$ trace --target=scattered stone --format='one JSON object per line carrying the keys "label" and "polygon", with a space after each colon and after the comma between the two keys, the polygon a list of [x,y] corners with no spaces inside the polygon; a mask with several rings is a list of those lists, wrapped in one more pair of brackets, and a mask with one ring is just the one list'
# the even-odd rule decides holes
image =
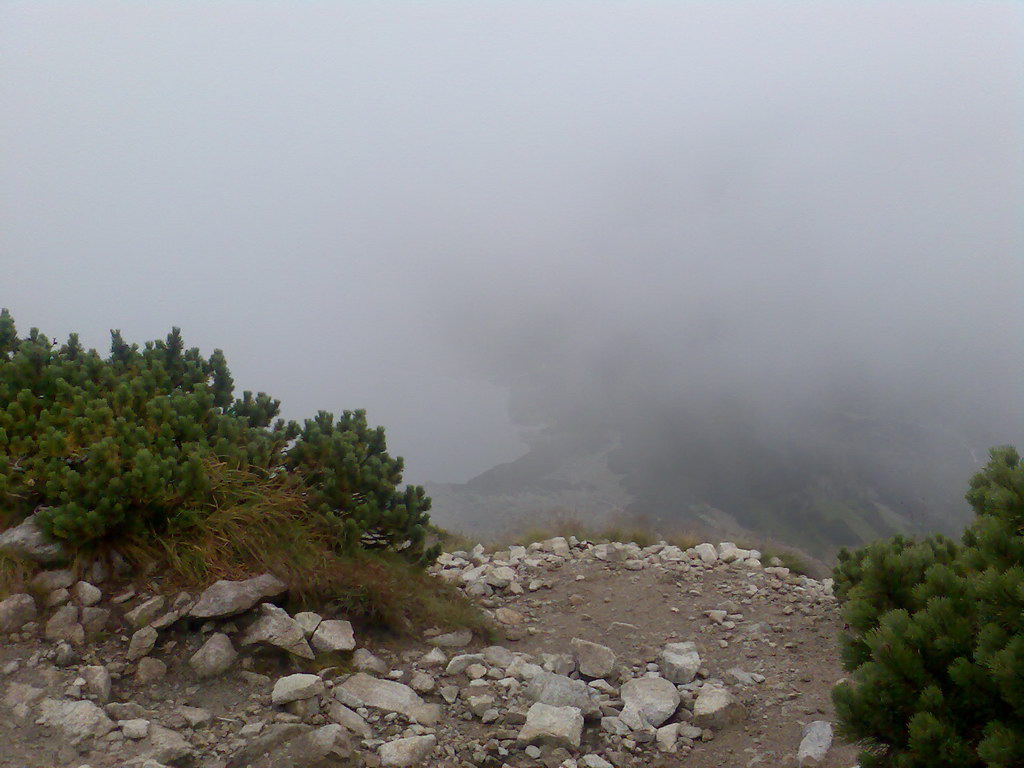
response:
{"label": "scattered stone", "polygon": [[680,703],[680,696],[674,684],[665,678],[653,677],[644,677],[629,680],[620,688],[620,695],[625,705],[620,716],[622,721],[634,730],[639,730],[651,727],[656,728],[662,725],[674,714]]}
{"label": "scattered stone", "polygon": [[831,747],[833,739],[833,730],[830,722],[818,720],[810,723],[805,726],[802,733],[802,738],[797,755],[797,761],[800,768],[810,767],[815,768],[824,764],[827,754]]}
{"label": "scattered stone", "polygon": [[92,606],[98,603],[102,596],[102,591],[90,583],[83,581],[79,581],[74,586],[71,591],[73,597],[81,606]]}
{"label": "scattered stone", "polygon": [[67,552],[63,545],[50,539],[37,525],[37,513],[34,513],[19,524],[0,533],[0,552],[18,558],[25,559],[40,563],[47,564],[66,561],[68,557]]}
{"label": "scattered stone", "polygon": [[706,684],[701,689],[694,704],[693,713],[693,724],[702,728],[711,728],[717,730],[742,720],[746,717],[746,710],[736,697],[724,688]]}
{"label": "scattered stone", "polygon": [[670,681],[677,684],[687,684],[693,681],[701,667],[702,661],[693,642],[684,642],[680,643],[672,643],[665,646],[660,655],[661,673]]}
{"label": "scattered stone", "polygon": [[312,660],[316,657],[307,643],[301,626],[282,609],[270,603],[261,603],[260,608],[261,615],[242,636],[240,643],[242,647],[257,644],[275,646],[302,658]]}
{"label": "scattered stone", "polygon": [[136,682],[142,685],[147,685],[158,681],[164,678],[167,672],[167,665],[162,660],[147,656],[139,661],[135,676]]}
{"label": "scattered stone", "polygon": [[150,627],[145,627],[138,630],[132,635],[126,657],[129,661],[133,661],[145,656],[151,652],[155,646],[158,636],[158,631]]}
{"label": "scattered stone", "polygon": [[112,680],[109,672],[105,667],[96,665],[82,667],[79,671],[79,673],[86,683],[86,690],[91,694],[101,703],[105,703],[109,701],[111,695],[112,685]]}
{"label": "scattered stone", "polygon": [[465,629],[449,633],[439,635],[427,640],[429,644],[439,647],[464,647],[470,644],[473,636],[471,630]]}
{"label": "scattered stone", "polygon": [[356,647],[351,622],[340,620],[323,620],[312,635],[312,646],[318,651],[326,653],[344,651],[351,651]]}
{"label": "scattered stone", "polygon": [[528,685],[525,692],[526,697],[533,702],[541,703],[554,707],[575,707],[587,717],[596,717],[601,714],[595,698],[596,692],[580,680],[574,680],[566,676],[543,671],[533,678]]}
{"label": "scattered stone", "polygon": [[[352,660],[353,666],[357,671],[370,672],[380,675],[385,674],[388,670],[387,664],[368,650],[364,648],[355,649]],[[439,653],[444,654],[439,649],[435,649]]]}
{"label": "scattered stone", "polygon": [[394,681],[378,679],[364,673],[357,673],[337,687],[362,702],[364,706],[372,707],[387,712],[398,712],[412,719],[419,721],[418,716],[424,714],[425,702],[408,686]]}
{"label": "scattered stone", "polygon": [[319,614],[306,611],[297,613],[293,617],[296,622],[302,627],[305,637],[309,639],[323,620]]}
{"label": "scattered stone", "polygon": [[616,655],[610,648],[596,643],[573,637],[571,644],[577,667],[581,675],[593,678],[605,678],[611,675],[615,669]]}
{"label": "scattered stone", "polygon": [[702,543],[693,548],[703,563],[709,564],[718,561],[718,555],[714,545],[707,543]]}
{"label": "scattered stone", "polygon": [[37,614],[35,602],[31,595],[21,593],[15,594],[0,602],[0,634],[20,631],[25,624],[35,619]]}
{"label": "scattered stone", "polygon": [[189,664],[198,677],[205,678],[216,676],[224,673],[232,666],[238,656],[228,636],[222,633],[214,633],[197,652],[190,657]]}
{"label": "scattered stone", "polygon": [[151,722],[148,735],[143,743],[144,755],[161,763],[171,764],[191,758],[195,750],[179,732]]}
{"label": "scattered stone", "polygon": [[46,698],[41,701],[39,723],[57,728],[74,744],[86,739],[103,736],[115,728],[114,722],[92,701],[84,700],[71,701]]}
{"label": "scattered stone", "polygon": [[525,722],[517,737],[517,741],[523,744],[542,744],[553,747],[579,748],[585,719],[579,708],[568,706],[553,706],[537,701],[528,710]]}
{"label": "scattered stone", "polygon": [[82,625],[78,622],[79,610],[75,605],[64,605],[56,611],[45,625],[44,634],[46,638],[55,641],[62,640],[76,645],[84,642],[85,633]]}
{"label": "scattered stone", "polygon": [[432,753],[436,745],[436,737],[432,735],[420,735],[394,740],[381,745],[379,749],[381,764],[384,768],[409,768],[422,764]]}
{"label": "scattered stone", "polygon": [[157,618],[163,611],[166,604],[166,597],[159,595],[146,600],[125,614],[125,618],[132,627],[139,628],[145,627]]}
{"label": "scattered stone", "polygon": [[372,734],[372,730],[363,717],[340,702],[334,701],[329,704],[327,710],[328,717],[348,730],[364,738],[370,738]]}
{"label": "scattered stone", "polygon": [[145,719],[130,719],[128,720],[120,720],[117,724],[125,738],[133,740],[140,740],[145,738],[149,735],[150,725],[150,721]]}

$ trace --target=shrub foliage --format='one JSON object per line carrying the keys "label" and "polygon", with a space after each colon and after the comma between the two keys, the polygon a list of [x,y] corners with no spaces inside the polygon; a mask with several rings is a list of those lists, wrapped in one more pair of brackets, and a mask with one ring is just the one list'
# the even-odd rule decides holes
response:
{"label": "shrub foliage", "polygon": [[0,505],[16,520],[38,511],[37,521],[48,534],[78,548],[123,538],[173,536],[198,528],[225,502],[215,475],[229,469],[288,489],[289,513],[328,533],[332,546],[340,553],[369,549],[392,550],[413,563],[425,563],[437,555],[424,545],[430,502],[421,487],[401,487],[403,459],[388,455],[383,427],[370,427],[363,410],[346,411],[338,417],[324,411],[300,424],[278,418],[280,402],[262,393],[234,398],[234,384],[224,355],[219,349],[205,359],[196,348],[186,348],[177,327],[166,338],[139,346],[127,343],[113,330],[109,357],[83,348],[75,333],[61,346],[33,328],[27,337],[19,337],[9,311],[0,312]]}
{"label": "shrub foliage", "polygon": [[862,768],[971,768],[1024,766],[1024,466],[1016,449],[1004,447],[992,450],[989,464],[972,478],[967,498],[977,515],[958,543],[939,536],[917,542],[899,538],[879,542],[853,553],[843,551],[834,575],[848,630],[842,639],[843,662],[852,679],[834,688],[833,698],[844,734],[863,743]]}

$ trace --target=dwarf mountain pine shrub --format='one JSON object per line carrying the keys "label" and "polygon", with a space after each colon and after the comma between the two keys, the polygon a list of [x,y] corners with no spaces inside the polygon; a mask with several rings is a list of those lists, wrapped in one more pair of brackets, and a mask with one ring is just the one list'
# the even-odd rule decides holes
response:
{"label": "dwarf mountain pine shrub", "polygon": [[833,698],[844,735],[863,743],[862,768],[1008,768],[1024,765],[1024,466],[1016,449],[1004,447],[992,450],[989,464],[972,478],[967,499],[977,515],[958,544],[940,535],[918,542],[899,538],[878,542],[856,552],[842,552],[835,572],[836,590],[849,628],[842,639],[843,664],[852,677],[833,690]]}
{"label": "dwarf mountain pine shrub", "polygon": [[424,545],[430,502],[421,487],[401,487],[403,460],[388,454],[383,427],[370,427],[364,411],[345,411],[339,418],[324,411],[300,424],[278,418],[280,402],[262,393],[234,398],[234,385],[224,354],[218,349],[207,359],[195,348],[186,349],[177,327],[164,339],[131,346],[114,330],[109,357],[83,348],[75,333],[60,347],[36,329],[20,338],[8,310],[0,312],[0,507],[12,523],[38,511],[37,522],[47,533],[77,549],[130,537],[155,538],[196,530],[227,501],[216,479],[231,470],[289,491],[275,497],[288,500],[286,513],[327,536],[338,553],[377,549],[396,552],[412,563],[425,563],[436,557],[436,550]]}

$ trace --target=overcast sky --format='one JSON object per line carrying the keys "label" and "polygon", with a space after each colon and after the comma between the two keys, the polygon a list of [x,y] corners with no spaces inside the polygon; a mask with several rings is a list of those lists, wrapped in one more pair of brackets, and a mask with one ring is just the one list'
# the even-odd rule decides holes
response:
{"label": "overcast sky", "polygon": [[10,307],[23,332],[31,326],[106,348],[111,327],[140,342],[181,326],[188,344],[225,350],[239,389],[264,390],[283,400],[286,417],[364,406],[407,462],[409,480],[461,481],[522,451],[516,422],[537,423],[580,404],[612,408],[621,392],[731,389],[754,403],[817,397],[847,385],[902,403],[925,382],[934,411],[953,401],[991,426],[1019,408],[1024,385],[1024,227],[1024,4],[1013,3],[442,2],[6,2],[0,5],[0,305]]}

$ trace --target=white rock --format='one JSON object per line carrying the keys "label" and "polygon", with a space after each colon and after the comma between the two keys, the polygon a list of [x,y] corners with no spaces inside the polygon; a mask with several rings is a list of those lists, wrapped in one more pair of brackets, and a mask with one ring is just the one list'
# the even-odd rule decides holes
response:
{"label": "white rock", "polygon": [[157,618],[163,611],[166,604],[166,597],[159,595],[146,600],[125,614],[125,618],[134,628],[141,628],[149,624]]}
{"label": "white rock", "polygon": [[587,717],[598,716],[599,712],[595,691],[580,680],[574,680],[566,676],[543,671],[531,679],[526,688],[525,695],[529,700],[558,708],[573,707],[579,710]]}
{"label": "white rock", "polygon": [[151,722],[148,737],[143,741],[145,753],[148,757],[162,763],[171,764],[191,757],[194,751],[188,741],[176,731]]}
{"label": "white rock", "polygon": [[517,737],[518,741],[523,744],[544,744],[554,747],[579,748],[584,722],[583,714],[578,708],[570,706],[552,706],[538,702],[533,704],[527,712],[526,721]]}
{"label": "white rock", "polygon": [[158,638],[158,631],[150,627],[145,627],[138,630],[132,635],[126,657],[130,661],[136,660],[150,653],[153,649]]}
{"label": "white rock", "polygon": [[422,723],[421,717],[427,713],[424,702],[413,689],[406,685],[394,681],[378,679],[364,673],[357,673],[337,687],[360,702],[364,705],[388,712],[397,712]]}
{"label": "white rock", "polygon": [[304,634],[307,639],[311,637],[323,619],[318,613],[308,612],[299,612],[294,615],[294,620],[302,627]]}
{"label": "white rock", "polygon": [[359,735],[363,738],[370,738],[372,734],[372,730],[363,718],[356,712],[340,702],[334,701],[329,704],[327,708],[328,717],[348,730]]}
{"label": "white rock", "polygon": [[79,609],[72,605],[65,605],[58,609],[51,617],[45,625],[44,634],[47,639],[57,641],[63,640],[77,645],[84,642],[84,629],[78,621]]}
{"label": "white rock", "polygon": [[127,720],[120,720],[117,724],[125,738],[133,740],[140,740],[148,737],[150,726],[150,721],[145,719],[131,719]]}
{"label": "white rock", "polygon": [[463,647],[472,643],[472,630],[465,629],[436,636],[427,640],[429,644],[439,647]]}
{"label": "white rock", "polygon": [[680,723],[670,723],[657,728],[655,736],[655,740],[659,747],[662,751],[671,753],[676,751],[676,743],[678,738],[680,727]]}

